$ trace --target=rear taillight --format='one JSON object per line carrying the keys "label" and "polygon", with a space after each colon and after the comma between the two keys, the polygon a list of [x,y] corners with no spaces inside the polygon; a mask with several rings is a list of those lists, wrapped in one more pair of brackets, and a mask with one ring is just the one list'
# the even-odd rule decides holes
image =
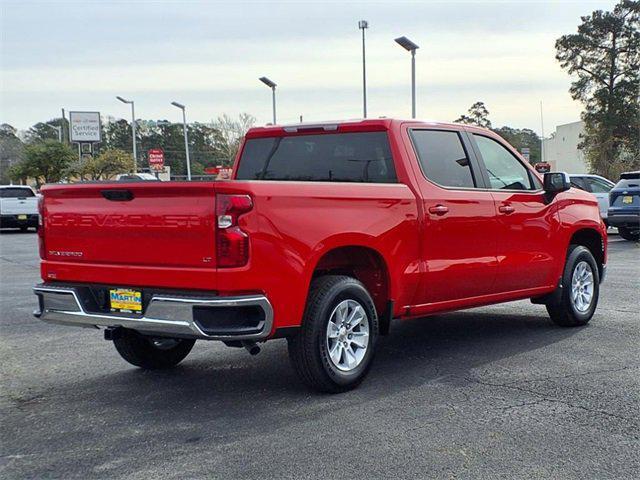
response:
{"label": "rear taillight", "polygon": [[38,227],[37,231],[38,235],[39,253],[41,259],[45,259],[46,253],[45,247],[44,230],[44,224],[45,226],[44,217],[44,196],[40,195],[37,202],[38,208]]}
{"label": "rear taillight", "polygon": [[251,198],[247,195],[218,194],[216,198],[217,240],[217,267],[240,267],[247,264],[249,256],[249,237],[238,225],[238,219],[241,215],[250,211],[253,207]]}

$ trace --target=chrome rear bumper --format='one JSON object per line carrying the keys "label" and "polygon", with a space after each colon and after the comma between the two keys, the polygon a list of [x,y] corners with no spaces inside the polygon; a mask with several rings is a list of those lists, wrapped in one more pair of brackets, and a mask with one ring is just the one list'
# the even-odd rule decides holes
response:
{"label": "chrome rear bumper", "polygon": [[[261,340],[270,335],[273,324],[273,310],[267,298],[262,295],[253,295],[230,297],[209,297],[153,295],[142,315],[130,314],[116,314],[89,312],[84,309],[76,288],[42,284],[34,286],[33,291],[39,298],[39,309],[34,312],[35,316],[44,322],[92,328],[105,327],[123,327],[151,334],[213,340]],[[235,334],[229,332],[223,335],[209,335],[203,331],[194,319],[193,307],[201,307],[213,309],[217,307],[228,308],[259,307],[264,314],[259,331],[250,333],[242,332]]]}

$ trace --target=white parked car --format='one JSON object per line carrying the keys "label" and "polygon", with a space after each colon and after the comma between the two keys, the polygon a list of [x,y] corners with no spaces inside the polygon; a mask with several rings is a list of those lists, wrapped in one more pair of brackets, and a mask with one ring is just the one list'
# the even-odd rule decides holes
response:
{"label": "white parked car", "polygon": [[571,184],[572,186],[591,193],[597,198],[601,217],[607,224],[607,219],[609,204],[609,191],[614,187],[615,183],[605,178],[598,175],[586,174],[570,174]]}
{"label": "white parked car", "polygon": [[30,186],[14,185],[0,185],[0,228],[19,228],[24,231],[31,227],[37,229],[38,227],[38,198],[35,191]]}
{"label": "white parked car", "polygon": [[138,172],[136,173],[120,174],[116,176],[116,181],[159,181],[161,180],[151,173]]}

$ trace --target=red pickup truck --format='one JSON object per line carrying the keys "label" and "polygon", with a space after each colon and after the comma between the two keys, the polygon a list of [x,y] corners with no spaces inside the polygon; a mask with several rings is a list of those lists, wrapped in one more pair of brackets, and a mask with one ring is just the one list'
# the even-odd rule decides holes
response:
{"label": "red pickup truck", "polygon": [[464,125],[380,119],[254,128],[248,132],[236,160],[231,182],[182,182],[92,183],[46,186],[42,189],[40,245],[42,283],[33,288],[40,301],[36,316],[46,322],[103,328],[124,360],[143,368],[173,367],[188,355],[196,339],[216,340],[257,353],[261,341],[286,337],[292,363],[304,382],[319,391],[346,391],[361,382],[372,364],[377,337],[388,333],[391,319],[410,319],[448,311],[529,298],[535,303],[544,304],[552,320],[560,326],[584,326],[593,316],[606,266],[606,233],[594,196],[571,187],[566,174],[553,172],[541,177],[508,143],[490,131]]}

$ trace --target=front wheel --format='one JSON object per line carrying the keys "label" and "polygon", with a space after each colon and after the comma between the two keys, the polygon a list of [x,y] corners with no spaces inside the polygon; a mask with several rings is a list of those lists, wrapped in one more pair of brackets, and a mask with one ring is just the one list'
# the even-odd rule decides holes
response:
{"label": "front wheel", "polygon": [[195,340],[159,337],[150,337],[144,336],[132,330],[124,329],[113,341],[116,349],[123,359],[135,366],[145,369],[161,369],[173,367],[182,361],[189,354],[195,343]]}
{"label": "front wheel", "polygon": [[589,250],[583,246],[577,245],[570,245],[561,283],[561,294],[558,299],[551,302],[546,305],[547,310],[553,322],[564,327],[572,327],[586,325],[592,317],[596,309],[599,297],[599,272],[595,259]]}
{"label": "front wheel", "polygon": [[334,275],[320,277],[312,282],[301,330],[295,337],[288,338],[288,347],[290,358],[294,368],[306,385],[317,391],[335,393],[349,390],[357,386],[365,377],[371,365],[378,332],[378,317],[371,297],[362,283],[351,277]]}
{"label": "front wheel", "polygon": [[633,231],[626,227],[618,227],[619,236],[626,240],[631,241],[636,241],[640,240],[640,231],[636,230],[637,231]]}

